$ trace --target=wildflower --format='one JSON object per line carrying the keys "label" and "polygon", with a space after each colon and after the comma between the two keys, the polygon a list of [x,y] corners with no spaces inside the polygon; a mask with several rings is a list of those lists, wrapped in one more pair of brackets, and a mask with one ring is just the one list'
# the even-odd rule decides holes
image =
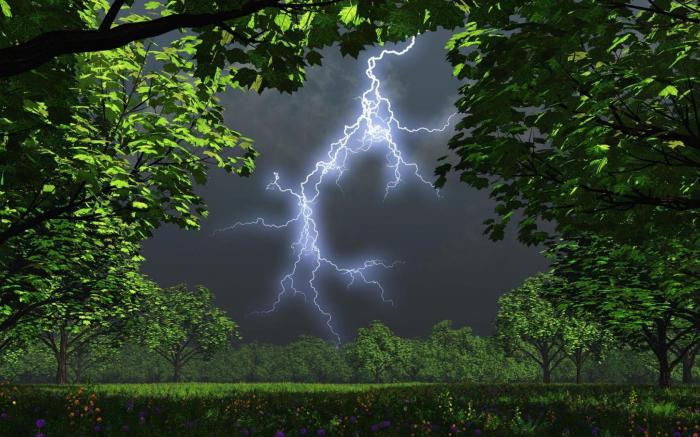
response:
{"label": "wildflower", "polygon": [[42,433],[38,433],[37,435],[36,433],[36,437],[44,437],[46,436]]}
{"label": "wildflower", "polygon": [[386,429],[390,427],[391,426],[391,422],[387,420],[380,422],[379,427],[382,429]]}
{"label": "wildflower", "polygon": [[481,436],[481,430],[477,428],[476,430],[475,428],[474,435],[477,436]]}
{"label": "wildflower", "polygon": [[6,412],[2,412],[1,414],[0,412],[0,418],[5,419],[9,416],[8,415]]}
{"label": "wildflower", "polygon": [[357,423],[357,417],[353,415],[354,416],[350,416],[349,421],[349,422],[353,424]]}
{"label": "wildflower", "polygon": [[373,424],[370,429],[372,433],[375,433],[379,431],[379,426],[377,424]]}
{"label": "wildflower", "polygon": [[321,428],[317,430],[316,435],[319,437],[323,437],[327,434],[326,433],[325,429]]}
{"label": "wildflower", "polygon": [[43,428],[46,424],[46,421],[43,419],[37,419],[35,423],[36,427],[39,429]]}
{"label": "wildflower", "polygon": [[122,426],[122,431],[126,433],[128,433],[130,428],[128,428],[130,427],[126,424]]}
{"label": "wildflower", "polygon": [[677,430],[672,433],[672,437],[682,437],[682,433],[679,431]]}
{"label": "wildflower", "polygon": [[285,433],[282,431],[277,431],[275,435],[275,437],[285,437]]}
{"label": "wildflower", "polygon": [[246,437],[250,435],[250,431],[249,433],[248,429],[244,428],[241,431],[241,435]]}
{"label": "wildflower", "polygon": [[596,427],[593,427],[591,431],[591,434],[594,436],[598,436],[600,432],[600,428]]}
{"label": "wildflower", "polygon": [[301,428],[299,431],[299,434],[302,436],[306,436],[308,432],[309,431],[305,428]]}
{"label": "wildflower", "polygon": [[455,433],[459,431],[458,427],[454,424],[452,424],[450,428],[450,432]]}
{"label": "wildflower", "polygon": [[94,429],[95,433],[97,433],[101,432],[102,429],[100,425],[98,424],[99,425],[95,425]]}

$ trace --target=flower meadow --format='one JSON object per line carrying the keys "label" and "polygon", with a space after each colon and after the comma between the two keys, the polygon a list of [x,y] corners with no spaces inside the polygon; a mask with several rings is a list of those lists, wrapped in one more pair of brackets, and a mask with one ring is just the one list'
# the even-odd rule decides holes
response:
{"label": "flower meadow", "polygon": [[664,390],[646,386],[560,385],[377,385],[265,384],[180,384],[72,386],[16,386],[4,383],[0,388],[0,435],[43,436],[257,436],[278,437],[301,436],[528,436],[643,436],[700,437],[700,387],[682,387]]}

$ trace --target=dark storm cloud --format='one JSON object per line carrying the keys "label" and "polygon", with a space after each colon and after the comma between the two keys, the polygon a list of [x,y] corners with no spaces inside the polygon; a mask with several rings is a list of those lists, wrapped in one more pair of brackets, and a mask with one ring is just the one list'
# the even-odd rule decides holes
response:
{"label": "dark storm cloud", "polygon": [[[297,298],[285,298],[277,313],[267,316],[246,316],[251,310],[264,309],[273,301],[291,257],[290,244],[295,237],[292,230],[272,231],[251,227],[213,234],[215,230],[261,215],[282,221],[293,215],[291,200],[279,193],[263,189],[278,170],[284,184],[296,184],[341,132],[344,124],[354,121],[359,105],[358,95],[366,88],[365,66],[367,57],[379,51],[374,48],[357,59],[343,58],[329,49],[323,67],[310,70],[306,87],[291,96],[269,91],[258,94],[229,93],[224,98],[228,125],[254,139],[261,154],[254,177],[244,179],[214,171],[208,184],[199,190],[209,205],[210,215],[199,232],[183,231],[167,226],[145,244],[146,272],[165,287],[176,283],[203,284],[215,291],[218,303],[240,323],[245,340],[285,342],[302,333],[329,337],[322,318]],[[380,279],[396,305],[382,304],[373,288],[357,287],[346,290],[344,283],[332,274],[322,275],[322,303],[334,312],[334,320],[345,341],[351,339],[353,331],[374,319],[381,319],[402,336],[425,335],[432,324],[444,319],[473,326],[478,333],[490,333],[498,296],[547,265],[536,249],[522,246],[510,234],[505,242],[493,243],[484,238],[482,221],[491,216],[494,205],[485,192],[478,192],[452,179],[439,199],[430,188],[410,178],[384,201],[383,197],[387,174],[382,153],[357,157],[341,182],[342,190],[331,184],[323,188],[319,215],[324,249],[342,263],[353,263],[370,256],[404,262],[391,271],[377,271],[372,279]],[[458,87],[442,49],[449,33],[421,35],[415,48],[403,58],[391,58],[377,70],[384,82],[384,94],[392,99],[397,114],[407,126],[440,126],[452,111]],[[450,132],[440,135],[401,135],[401,143],[408,157],[420,164],[423,174],[430,179],[438,157],[446,154]]]}

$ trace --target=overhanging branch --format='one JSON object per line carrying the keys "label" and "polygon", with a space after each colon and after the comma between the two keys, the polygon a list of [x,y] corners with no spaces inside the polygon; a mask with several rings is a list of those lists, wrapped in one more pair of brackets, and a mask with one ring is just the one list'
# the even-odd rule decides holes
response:
{"label": "overhanging branch", "polygon": [[125,45],[131,42],[154,37],[179,29],[187,28],[191,29],[204,27],[251,15],[268,8],[297,11],[322,7],[338,3],[343,0],[333,0],[310,3],[284,3],[280,0],[251,0],[234,10],[197,14],[175,14],[143,22],[125,23],[112,28],[111,25],[118,12],[122,2],[115,0],[98,30],[72,30],[47,32],[38,36],[31,40],[12,46],[0,49],[0,78],[10,77],[33,69],[61,55],[91,52],[114,49]]}

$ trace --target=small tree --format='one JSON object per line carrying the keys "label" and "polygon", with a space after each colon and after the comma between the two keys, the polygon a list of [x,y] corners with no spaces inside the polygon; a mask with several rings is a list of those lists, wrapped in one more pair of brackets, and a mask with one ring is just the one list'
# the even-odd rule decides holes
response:
{"label": "small tree", "polygon": [[191,292],[184,284],[163,289],[156,297],[146,304],[141,317],[144,328],[143,341],[145,345],[165,359],[173,368],[173,383],[181,380],[183,367],[194,357],[199,355],[208,358],[219,349],[228,345],[233,338],[238,338],[237,326],[223,311],[212,304],[213,295],[206,287],[198,286]]}
{"label": "small tree", "polygon": [[550,274],[539,274],[533,277],[526,279],[522,286],[507,293],[499,298],[499,308],[496,321],[498,336],[507,348],[523,355],[533,360],[540,366],[542,373],[542,382],[547,383],[551,382],[551,376],[554,369],[567,357],[564,339],[564,323],[563,314],[553,305],[541,297],[542,288],[558,287],[562,285],[559,279]]}
{"label": "small tree", "polygon": [[607,331],[603,329],[599,323],[594,322],[592,316],[569,317],[563,324],[563,332],[565,348],[567,356],[575,366],[576,372],[576,383],[580,385],[583,366],[587,360],[594,356],[600,357],[610,346],[613,341],[611,334]]}
{"label": "small tree", "polygon": [[366,328],[360,328],[354,344],[350,346],[349,357],[358,373],[368,375],[374,383],[395,379],[395,367],[399,360],[401,344],[400,343],[401,339],[395,336],[390,329],[379,321],[374,321]]}

